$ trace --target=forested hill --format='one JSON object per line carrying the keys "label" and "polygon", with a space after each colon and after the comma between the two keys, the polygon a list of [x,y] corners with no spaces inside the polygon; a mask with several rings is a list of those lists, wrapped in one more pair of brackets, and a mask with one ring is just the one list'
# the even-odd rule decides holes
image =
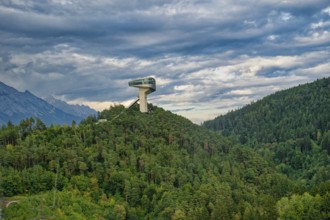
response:
{"label": "forested hill", "polygon": [[[220,116],[213,120],[205,122],[202,126],[216,131],[225,136],[230,136],[242,143],[247,147],[250,147],[260,153],[266,158],[275,163],[277,169],[291,178],[304,183],[304,187],[311,189],[317,189],[321,185],[330,183],[330,78],[324,78],[311,83],[302,85],[270,95],[256,102],[246,106],[241,109],[230,112],[224,116]],[[327,191],[330,192],[330,184]]]}
{"label": "forested hill", "polygon": [[[237,146],[230,140],[199,126],[195,125],[188,120],[157,107],[151,107],[152,113],[142,114],[135,108],[127,110],[120,106],[101,112],[97,118],[89,117],[78,125],[64,126],[54,125],[49,127],[43,126],[40,121],[26,120],[17,125],[8,124],[0,129],[0,197],[5,201],[18,201],[8,207],[2,207],[2,215],[8,219],[271,219],[296,217],[326,219],[330,212],[328,205],[330,198],[327,192],[330,183],[320,185],[312,191],[307,190],[302,182],[292,180],[277,171],[273,163],[261,157],[251,149]],[[296,210],[297,203],[301,209]],[[97,119],[108,119],[101,122]]]}
{"label": "forested hill", "polygon": [[254,103],[248,105],[239,110],[233,111],[209,121],[204,122],[203,126],[211,130],[219,131],[226,136],[234,135],[238,136],[241,143],[253,143],[260,142],[264,143],[279,142],[285,141],[290,139],[305,138],[311,138],[314,140],[320,139],[322,135],[330,129],[330,78],[324,78],[311,83],[302,85],[270,95]]}

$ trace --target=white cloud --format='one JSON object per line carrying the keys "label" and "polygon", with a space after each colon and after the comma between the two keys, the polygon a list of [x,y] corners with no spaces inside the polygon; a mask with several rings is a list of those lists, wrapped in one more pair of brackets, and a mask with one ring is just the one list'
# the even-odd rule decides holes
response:
{"label": "white cloud", "polygon": [[286,12],[281,12],[280,17],[282,20],[286,22],[287,21],[291,20],[293,17],[290,13]]}
{"label": "white cloud", "polygon": [[230,95],[249,95],[253,94],[253,91],[250,89],[243,89],[239,90],[233,90],[228,93]]}
{"label": "white cloud", "polygon": [[330,26],[330,21],[321,21],[323,20],[320,21],[316,23],[312,23],[311,25],[311,29],[325,28],[326,27]]}
{"label": "white cloud", "polygon": [[277,39],[278,39],[278,35],[269,35],[267,38],[268,40],[273,41]]}
{"label": "white cloud", "polygon": [[324,13],[330,16],[330,6],[322,10],[322,13]]}
{"label": "white cloud", "polygon": [[316,45],[320,44],[329,43],[330,41],[330,31],[324,30],[320,30],[322,31],[315,31],[311,32],[307,35],[303,36],[296,36],[294,40],[297,43],[300,45],[305,45],[303,46],[310,45]]}

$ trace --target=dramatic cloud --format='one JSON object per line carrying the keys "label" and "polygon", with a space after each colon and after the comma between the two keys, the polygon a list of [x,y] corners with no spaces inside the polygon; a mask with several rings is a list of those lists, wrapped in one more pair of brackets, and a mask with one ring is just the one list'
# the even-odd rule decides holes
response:
{"label": "dramatic cloud", "polygon": [[126,0],[92,0],[5,0],[0,2],[0,81],[21,90],[28,90],[39,96],[53,95],[71,103],[84,103],[101,110],[115,103],[129,104],[137,95],[136,89],[128,87],[128,80],[152,75],[157,81],[157,91],[149,96],[151,102],[166,109],[185,116],[197,123],[210,119],[261,98],[271,93],[330,75],[330,8],[328,0],[254,0],[246,1],[186,0],[182,1],[164,0]]}

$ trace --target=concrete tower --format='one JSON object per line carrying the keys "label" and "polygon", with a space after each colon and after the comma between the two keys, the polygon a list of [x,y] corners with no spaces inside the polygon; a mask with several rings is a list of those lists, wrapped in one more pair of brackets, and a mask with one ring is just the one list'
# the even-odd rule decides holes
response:
{"label": "concrete tower", "polygon": [[[131,87],[135,87],[139,88],[139,99],[138,97],[140,104],[140,112],[144,112],[142,113],[148,112],[147,97],[147,95],[155,91],[156,91],[156,82],[154,78],[149,77],[147,78],[143,78],[134,80],[129,82],[129,86]],[[136,101],[138,101],[137,99]]]}

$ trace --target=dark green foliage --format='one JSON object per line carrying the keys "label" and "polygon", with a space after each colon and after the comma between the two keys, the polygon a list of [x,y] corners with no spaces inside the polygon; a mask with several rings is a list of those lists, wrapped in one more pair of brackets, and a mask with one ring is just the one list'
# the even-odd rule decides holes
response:
{"label": "dark green foliage", "polygon": [[226,136],[233,135],[237,135],[241,143],[252,143],[256,141],[260,143],[282,142],[291,139],[310,137],[315,140],[318,132],[324,133],[330,129],[330,116],[329,112],[330,106],[330,78],[325,78],[309,84],[301,85],[297,87],[275,93],[264,98],[254,103],[248,105],[239,110],[230,112],[226,115],[220,116],[210,121],[206,121],[203,126],[212,130],[219,131]]}
{"label": "dark green foliage", "polygon": [[[157,107],[151,106],[152,112],[144,115],[135,109],[125,110],[121,105],[99,113],[97,118],[91,117],[86,119],[80,125],[43,127],[40,122],[27,120],[16,126],[11,125],[5,126],[0,130],[0,137],[10,137],[0,144],[0,195],[20,202],[2,210],[7,219],[172,219],[274,219],[278,218],[277,203],[283,197],[289,198],[293,192],[300,193],[304,187],[277,171],[274,163],[261,156],[252,149],[235,144],[229,139],[194,124],[188,120]],[[324,205],[328,200],[328,185],[324,182],[328,173],[320,171],[314,182],[319,181],[320,187],[314,189],[324,202],[316,203],[322,214],[327,210]],[[313,141],[302,139],[297,150],[303,154],[314,151]],[[286,160],[287,155],[280,150],[272,155],[264,149],[263,153],[269,157],[276,155],[282,160]],[[304,166],[304,162],[297,158],[294,166]],[[98,122],[99,118],[108,120],[106,122]],[[56,194],[53,190],[56,181]]]}
{"label": "dark green foliage", "polygon": [[329,155],[330,155],[330,130],[328,131],[324,134],[321,144],[322,148],[322,149],[326,150]]}
{"label": "dark green foliage", "polygon": [[[226,136],[233,136],[238,141],[247,146],[251,147],[270,160],[274,161],[279,171],[303,183],[302,185],[307,189],[317,188],[317,185],[330,179],[330,174],[326,171],[330,169],[330,110],[330,78],[324,78],[316,81],[312,83],[306,84],[270,95],[261,100],[246,106],[239,110],[230,112],[211,121],[204,122],[203,126],[221,133]],[[251,180],[253,173],[250,169],[246,176],[246,180]],[[301,187],[297,187],[297,191],[302,192]]]}

